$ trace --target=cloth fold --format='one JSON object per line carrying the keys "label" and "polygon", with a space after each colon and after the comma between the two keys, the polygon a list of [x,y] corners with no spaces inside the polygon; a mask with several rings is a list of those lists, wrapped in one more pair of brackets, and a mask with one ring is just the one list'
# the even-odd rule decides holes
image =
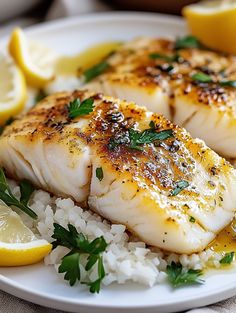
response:
{"label": "cloth fold", "polygon": [[[54,0],[48,11],[46,15],[45,20],[51,20],[63,17],[77,15],[87,13],[96,12],[107,11],[112,9],[112,7],[98,0]],[[20,313],[63,313],[63,311],[59,311],[54,309],[48,308],[43,307],[20,299],[10,295],[0,290],[0,313],[11,313],[15,312]],[[236,313],[236,297],[234,297],[229,299],[210,306],[191,310],[185,313]],[[1,25],[0,32],[0,36],[7,35],[15,25],[23,27],[31,25],[40,21],[34,18],[26,17],[22,17],[14,20],[6,25]]]}

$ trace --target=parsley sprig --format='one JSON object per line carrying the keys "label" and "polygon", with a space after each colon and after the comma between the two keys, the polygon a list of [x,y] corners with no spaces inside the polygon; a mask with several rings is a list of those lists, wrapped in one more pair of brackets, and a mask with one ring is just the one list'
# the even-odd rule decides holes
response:
{"label": "parsley sprig", "polygon": [[182,264],[173,262],[172,261],[171,265],[168,265],[166,271],[168,278],[168,280],[173,287],[175,288],[180,287],[185,285],[196,284],[202,284],[204,281],[198,278],[203,274],[201,270],[187,269],[189,270],[183,269]]}
{"label": "parsley sprig", "polygon": [[[82,233],[78,233],[76,229],[72,224],[68,224],[68,230],[56,223],[54,223],[54,233],[51,238],[57,239],[52,243],[54,249],[58,246],[62,246],[66,247],[71,250],[68,254],[63,257],[60,265],[58,269],[59,273],[65,273],[64,278],[65,280],[69,281],[70,285],[72,286],[78,281],[89,286],[91,293],[99,293],[101,287],[101,283],[104,277],[105,277],[105,273],[102,256],[101,254],[106,250],[107,244],[103,236],[99,237],[94,240],[90,242]],[[98,278],[94,281],[85,282],[81,282],[80,259],[82,255],[87,255],[87,262],[85,268],[86,272],[90,270],[97,264]]]}
{"label": "parsley sprig", "polygon": [[101,181],[102,181],[104,177],[103,168],[102,167],[98,167],[97,169],[96,167],[96,176],[100,182]]}
{"label": "parsley sprig", "polygon": [[94,108],[94,100],[91,98],[86,99],[81,102],[79,98],[77,98],[75,99],[69,103],[68,109],[69,113],[69,118],[73,119],[79,116],[87,115],[88,114],[92,112]]}
{"label": "parsley sprig", "polygon": [[158,53],[153,53],[149,54],[149,56],[151,59],[158,59],[169,62],[178,62],[180,59],[181,58],[179,54],[169,55]]}
{"label": "parsley sprig", "polygon": [[228,252],[230,253],[226,253],[219,262],[221,263],[219,264],[228,265],[232,263],[234,258],[235,252]]}
{"label": "parsley sprig", "polygon": [[1,168],[0,171],[0,200],[2,200],[6,205],[10,206],[14,206],[18,208],[28,215],[32,218],[35,219],[37,218],[37,214],[32,210],[28,207],[28,201],[31,195],[34,190],[32,186],[29,182],[25,180],[21,182],[20,186],[21,194],[21,199],[19,200],[13,195],[11,191],[9,186],[8,186],[4,172]]}
{"label": "parsley sprig", "polygon": [[191,76],[192,80],[197,82],[200,83],[214,83],[214,82],[219,85],[223,87],[231,87],[235,88],[236,86],[236,80],[225,80],[214,81],[212,77],[211,76],[201,72],[197,72]]}
{"label": "parsley sprig", "polygon": [[143,150],[143,145],[145,144],[149,144],[157,140],[165,140],[169,138],[174,136],[173,134],[173,130],[169,129],[157,132],[152,126],[150,129],[147,129],[143,131],[139,131],[132,128],[131,127],[128,131],[122,135],[117,136],[119,137],[112,137],[109,142],[108,146],[110,150],[112,150],[116,147],[122,144],[124,144],[130,148],[130,149]]}
{"label": "parsley sprig", "polygon": [[110,65],[105,61],[103,61],[99,63],[88,69],[83,73],[84,79],[84,80],[86,83],[92,80],[96,77],[103,73],[106,69],[108,69]]}
{"label": "parsley sprig", "polygon": [[187,35],[187,36],[179,38],[176,39],[175,44],[175,48],[176,50],[188,48],[201,48],[202,46],[198,39],[196,37],[189,35]]}

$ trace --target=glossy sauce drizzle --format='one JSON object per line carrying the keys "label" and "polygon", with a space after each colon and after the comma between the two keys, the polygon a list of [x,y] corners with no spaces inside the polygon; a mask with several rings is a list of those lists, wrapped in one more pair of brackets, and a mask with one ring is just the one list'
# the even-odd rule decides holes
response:
{"label": "glossy sauce drizzle", "polygon": [[217,252],[225,252],[225,253],[229,252],[236,251],[236,220],[233,220],[230,225],[223,229],[217,236],[207,247]]}
{"label": "glossy sauce drizzle", "polygon": [[77,55],[71,56],[64,56],[58,59],[57,63],[56,64],[56,73],[59,75],[77,75],[79,71],[83,71],[90,67],[99,62],[106,57],[112,52],[116,50],[121,44],[120,42],[102,42],[104,43],[97,44],[90,47]]}

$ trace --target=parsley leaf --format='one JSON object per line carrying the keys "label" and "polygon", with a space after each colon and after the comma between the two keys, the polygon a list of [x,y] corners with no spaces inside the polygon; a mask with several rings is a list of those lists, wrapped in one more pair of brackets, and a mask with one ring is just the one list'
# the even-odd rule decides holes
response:
{"label": "parsley leaf", "polygon": [[[199,82],[200,83],[213,83],[213,79],[208,75],[204,73],[200,72],[198,72],[191,76],[191,78],[195,81]],[[235,88],[236,86],[236,80],[218,80],[220,81],[216,81],[216,85],[217,84],[223,87],[231,87]]]}
{"label": "parsley leaf", "polygon": [[234,256],[235,252],[228,252],[230,253],[226,253],[223,258],[219,261],[221,265],[222,264],[231,264],[234,258]]}
{"label": "parsley leaf", "polygon": [[30,198],[30,197],[34,191],[35,190],[31,183],[27,180],[22,180],[20,183],[20,188],[21,196],[20,200],[23,204],[27,205]]}
{"label": "parsley leaf", "polygon": [[196,219],[192,216],[191,217],[190,215],[189,220],[191,223],[195,223]]}
{"label": "parsley leaf", "polygon": [[208,75],[201,72],[200,72],[193,74],[191,77],[193,80],[201,83],[210,83],[214,81],[212,79],[211,76]]}
{"label": "parsley leaf", "polygon": [[[71,251],[67,255],[62,258],[62,261],[59,267],[59,273],[65,273],[64,279],[69,281],[70,285],[72,286],[78,281],[89,286],[90,288],[90,292],[95,293],[100,291],[101,283],[105,276],[105,272],[103,264],[103,260],[101,255],[105,250],[107,246],[105,239],[101,236],[90,242],[82,233],[78,233],[76,229],[72,224],[68,224],[68,230],[56,223],[54,223],[54,233],[51,238],[57,239],[53,243],[53,249],[59,246],[63,246],[69,248]],[[87,255],[87,261],[85,266],[85,270],[87,271],[91,270],[97,263],[98,277],[95,281],[83,282],[80,281],[80,258],[83,254]]]}
{"label": "parsley leaf", "polygon": [[64,279],[69,281],[71,287],[72,286],[77,282],[75,281],[80,280],[80,269],[79,260],[80,254],[77,252],[70,252],[70,253],[63,257],[62,260],[61,264],[58,269],[58,272],[61,273],[67,273],[64,275]]}
{"label": "parsley leaf", "polygon": [[[14,206],[20,209],[25,213],[31,217],[31,218],[36,219],[37,217],[36,213],[27,206],[26,200],[28,199],[29,194],[28,190],[26,193],[25,187],[23,187],[24,192],[23,195],[23,201],[19,201],[12,193],[7,183],[5,175],[3,170],[1,168],[0,170],[0,200],[2,200],[6,205],[10,206]],[[21,190],[22,192],[22,188],[21,186]],[[27,197],[26,196],[27,193]]]}
{"label": "parsley leaf", "polygon": [[235,89],[236,85],[236,80],[223,80],[219,82],[220,86],[225,87],[234,87]]}
{"label": "parsley leaf", "polygon": [[129,148],[139,150],[143,150],[142,146],[145,144],[149,144],[157,140],[165,140],[169,138],[174,136],[173,134],[173,130],[171,129],[161,131],[157,132],[153,127],[153,123],[150,124],[151,128],[147,129],[141,132],[132,128],[128,129],[128,134],[124,132],[123,136],[119,134],[119,137],[112,137],[109,142],[108,146],[111,150],[113,149],[117,146],[121,144],[126,144]]}
{"label": "parsley leaf", "polygon": [[175,185],[175,187],[171,192],[171,196],[175,196],[177,195],[183,190],[189,186],[189,183],[187,181],[183,180],[181,181],[177,181]]}
{"label": "parsley leaf", "polygon": [[149,56],[151,59],[158,59],[163,60],[169,62],[178,62],[180,60],[180,56],[179,54],[169,55],[162,54],[158,53],[153,53],[149,54]]}
{"label": "parsley leaf", "polygon": [[98,181],[102,181],[104,177],[103,171],[102,167],[98,167],[100,168],[96,168],[96,177],[100,180]]}
{"label": "parsley leaf", "polygon": [[191,48],[201,48],[201,44],[197,38],[193,36],[189,35],[186,36],[181,38],[177,38],[175,44],[175,48],[176,50],[180,49]]}
{"label": "parsley leaf", "polygon": [[93,293],[99,293],[101,287],[101,283],[103,279],[105,276],[105,272],[104,268],[103,261],[102,257],[99,257],[98,262],[98,276],[99,278],[93,282],[89,282],[85,283],[86,285],[90,286],[90,292]]}
{"label": "parsley leaf", "polygon": [[194,284],[202,284],[204,281],[198,278],[202,275],[202,270],[196,270],[192,269],[184,270],[181,264],[179,263],[172,262],[171,265],[168,265],[166,270],[167,276],[168,274],[168,279],[172,286],[175,288],[185,285]]}
{"label": "parsley leaf", "polygon": [[73,119],[79,116],[86,115],[92,112],[94,107],[94,100],[91,98],[86,99],[81,102],[79,98],[75,98],[72,102],[71,101],[68,107],[69,114],[69,118]]}
{"label": "parsley leaf", "polygon": [[90,81],[101,74],[107,69],[108,69],[110,65],[105,61],[103,61],[86,70],[83,74],[84,75],[84,79],[86,83]]}

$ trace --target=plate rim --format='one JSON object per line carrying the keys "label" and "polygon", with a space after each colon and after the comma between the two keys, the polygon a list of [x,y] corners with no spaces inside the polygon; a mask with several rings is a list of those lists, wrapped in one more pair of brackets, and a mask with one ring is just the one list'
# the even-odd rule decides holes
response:
{"label": "plate rim", "polygon": [[[66,310],[71,310],[71,308],[76,306],[82,309],[94,309],[110,311],[118,309],[121,311],[128,310],[143,311],[141,310],[150,311],[156,308],[161,309],[166,307],[165,303],[159,305],[157,304],[144,305],[126,304],[121,303],[112,305],[108,304],[86,303],[77,303],[68,298],[52,295],[39,291],[31,290],[25,286],[1,274],[0,275],[0,281],[1,285],[0,289],[11,294],[32,302],[45,306],[50,306],[53,304],[53,308],[61,309],[61,305],[66,306]],[[186,29],[186,24],[182,18],[177,16],[147,12],[124,11],[113,12],[110,11],[102,13],[91,13],[80,16],[61,18],[56,20],[48,21],[31,26],[23,29],[27,34],[32,35],[50,30],[58,30],[64,27],[69,27],[78,24],[95,23],[100,21],[119,20],[126,20],[129,16],[129,21],[146,20],[157,20],[161,23],[167,23],[173,25],[177,25]],[[236,294],[236,276],[234,281],[230,282],[228,287],[223,286],[212,289],[207,293],[205,290],[205,294],[200,293],[188,299],[184,299],[182,298],[169,303],[167,307],[171,308],[181,306],[181,311],[184,307],[188,309],[190,303],[201,301],[201,306],[213,303],[211,297],[217,297],[217,302],[230,297]],[[8,35],[1,38],[0,43],[6,43],[10,36]]]}

